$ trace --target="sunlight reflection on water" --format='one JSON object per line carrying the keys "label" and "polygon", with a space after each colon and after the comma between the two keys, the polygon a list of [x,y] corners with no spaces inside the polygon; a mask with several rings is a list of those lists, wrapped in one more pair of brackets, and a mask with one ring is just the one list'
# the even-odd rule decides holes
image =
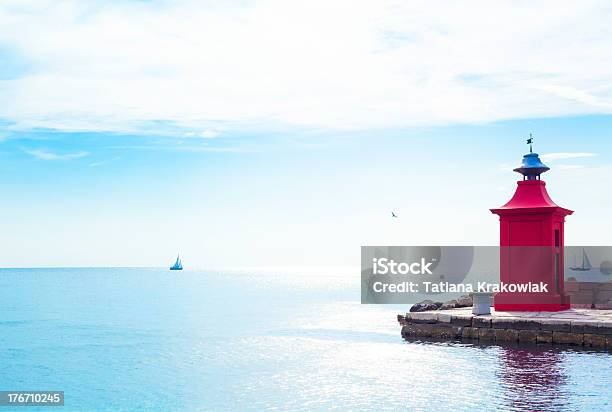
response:
{"label": "sunlight reflection on water", "polygon": [[306,276],[258,273],[186,272],[176,275],[160,269],[89,269],[13,270],[0,270],[1,303],[4,317],[0,322],[0,387],[8,389],[41,390],[56,388],[66,391],[66,410],[327,410],[445,410],[452,406],[453,410],[610,410],[612,361],[608,353],[543,347],[477,346],[468,344],[403,342],[395,316],[407,307],[359,304],[359,276]]}

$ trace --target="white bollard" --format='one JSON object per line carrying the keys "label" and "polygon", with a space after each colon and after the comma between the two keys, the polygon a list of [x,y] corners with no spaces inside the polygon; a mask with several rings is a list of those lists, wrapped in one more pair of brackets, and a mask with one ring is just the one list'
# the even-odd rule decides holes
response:
{"label": "white bollard", "polygon": [[473,303],[472,314],[477,315],[486,315],[491,314],[491,310],[493,294],[491,293],[473,293]]}

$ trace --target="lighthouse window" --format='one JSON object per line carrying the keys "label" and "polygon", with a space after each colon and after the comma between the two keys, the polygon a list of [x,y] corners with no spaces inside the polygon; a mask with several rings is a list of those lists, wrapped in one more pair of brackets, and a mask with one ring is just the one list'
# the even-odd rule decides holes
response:
{"label": "lighthouse window", "polygon": [[559,229],[555,229],[554,233],[555,237],[555,247],[558,248],[560,247],[560,233]]}

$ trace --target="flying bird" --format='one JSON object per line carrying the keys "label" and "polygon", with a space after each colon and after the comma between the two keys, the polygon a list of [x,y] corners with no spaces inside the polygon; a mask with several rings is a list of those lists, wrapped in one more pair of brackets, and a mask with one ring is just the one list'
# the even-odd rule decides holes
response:
{"label": "flying bird", "polygon": [[391,213],[393,218],[398,218],[398,216],[392,211]]}

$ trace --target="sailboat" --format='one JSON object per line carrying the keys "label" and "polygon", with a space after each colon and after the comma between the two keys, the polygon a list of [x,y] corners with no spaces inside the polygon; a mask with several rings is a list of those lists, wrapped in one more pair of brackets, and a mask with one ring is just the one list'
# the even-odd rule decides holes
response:
{"label": "sailboat", "polygon": [[170,267],[170,270],[182,270],[183,268],[181,260],[179,255],[178,254],[175,262],[174,265]]}
{"label": "sailboat", "polygon": [[582,265],[580,266],[576,266],[575,258],[576,258],[574,255],[574,266],[573,266],[569,268],[573,271],[589,271],[592,267],[591,263],[584,249],[582,249]]}

